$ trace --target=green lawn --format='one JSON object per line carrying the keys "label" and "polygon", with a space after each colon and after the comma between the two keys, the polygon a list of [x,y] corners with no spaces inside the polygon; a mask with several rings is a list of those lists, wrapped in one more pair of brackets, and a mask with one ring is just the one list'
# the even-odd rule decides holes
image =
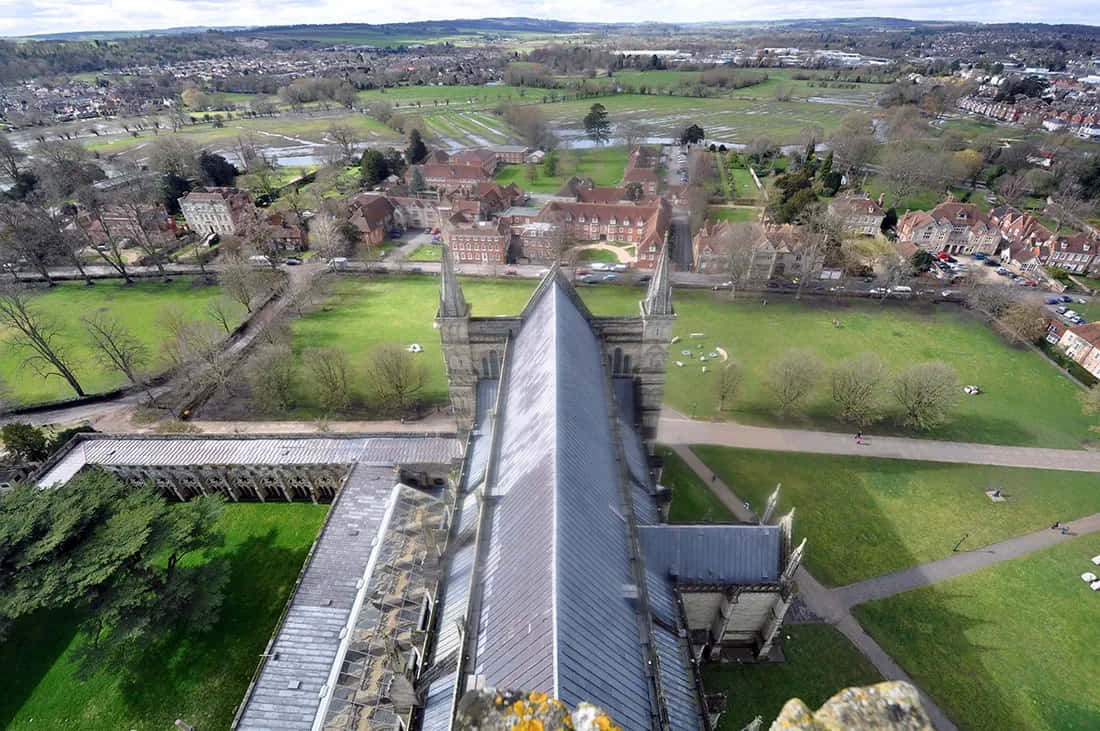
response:
{"label": "green lawn", "polygon": [[[195,278],[179,277],[169,283],[141,281],[129,287],[121,286],[116,280],[98,282],[93,288],[74,282],[60,284],[35,297],[32,305],[45,313],[59,325],[61,334],[57,341],[71,358],[77,378],[88,394],[106,391],[124,385],[125,378],[98,365],[80,319],[103,311],[118,319],[151,350],[153,371],[161,371],[165,365],[159,349],[165,335],[157,320],[167,306],[177,307],[194,319],[206,319],[205,310],[208,304],[219,297],[219,286],[200,284]],[[68,384],[58,377],[42,378],[23,363],[23,355],[6,344],[0,349],[0,378],[13,389],[15,399],[21,404],[31,404],[76,396]],[[244,321],[244,307],[233,305],[239,321]],[[0,327],[0,339],[6,335]]]}
{"label": "green lawn", "polygon": [[1090,534],[1025,557],[855,608],[856,616],[882,646],[948,714],[962,729],[1027,729],[1061,731],[1100,729],[1100,696],[1096,692],[1100,674],[1100,598],[1078,576],[1088,570],[1097,571],[1088,558],[1100,553],[1100,534]]}
{"label": "green lawn", "polygon": [[72,612],[42,613],[19,622],[0,649],[0,727],[8,729],[168,729],[178,717],[201,729],[227,728],[243,695],[327,511],[325,504],[227,504],[220,525],[226,543],[215,552],[230,561],[231,575],[219,621],[209,633],[195,634],[184,631],[168,637],[168,651],[151,651],[121,673],[102,670],[83,680],[76,677],[71,654],[81,640],[76,627],[80,617]]}
{"label": "green lawn", "polygon": [[531,192],[548,193],[555,193],[567,179],[573,175],[590,178],[599,186],[615,186],[621,181],[626,166],[627,150],[617,145],[598,148],[591,148],[577,151],[577,164],[575,170],[566,169],[564,161],[558,164],[558,174],[554,176],[546,176],[542,165],[536,166],[537,175],[533,181],[527,178],[527,165],[504,165],[499,168],[494,179],[503,185],[514,183],[523,189]]}
{"label": "green lawn", "polygon": [[[897,426],[898,408],[888,399],[884,402],[887,419],[872,428],[877,433],[899,433],[961,441],[1076,448],[1089,438],[1090,420],[1081,412],[1075,387],[1032,351],[1008,347],[985,325],[954,308],[925,305],[887,306],[863,300],[832,306],[815,299],[809,304],[769,297],[766,308],[755,298],[730,302],[725,295],[678,291],[674,297],[678,316],[674,332],[686,341],[671,347],[671,358],[685,363],[685,367],[670,367],[665,401],[678,410],[704,418],[723,417],[754,424],[794,424],[845,432],[850,426],[838,421],[827,383],[824,378],[810,394],[804,415],[782,418],[776,415],[776,399],[767,387],[770,364],[792,347],[813,351],[827,366],[864,352],[877,353],[894,372],[912,362],[939,359],[953,366],[965,383],[982,385],[984,393],[976,397],[961,397],[950,422],[926,433],[914,434]],[[680,350],[702,344],[704,353],[719,345],[744,366],[744,380],[731,410],[719,415],[712,384],[713,372],[703,374],[700,367],[682,356]],[[704,339],[686,342],[689,333],[704,332]]]}
{"label": "green lawn", "polygon": [[727,710],[720,719],[716,731],[740,731],[758,715],[762,716],[764,729],[769,727],[785,703],[792,698],[800,698],[812,709],[816,709],[843,688],[870,685],[884,680],[879,673],[840,632],[829,624],[810,624],[788,625],[781,630],[783,638],[781,643],[786,659],[784,663],[750,664],[707,664],[702,666],[704,686],[707,692],[727,692]]}
{"label": "green lawn", "polygon": [[425,245],[416,248],[408,258],[409,261],[439,261],[441,258],[441,246]]}
{"label": "green lawn", "polygon": [[[899,200],[895,208],[900,218],[907,210],[930,210],[944,200],[945,194],[931,189],[924,189],[913,193]],[[888,207],[892,203],[892,199],[887,189],[887,182],[879,176],[873,176],[867,180],[866,191],[872,198],[877,199],[881,194],[886,194],[885,203]]]}
{"label": "green lawn", "polygon": [[[697,445],[692,450],[740,497],[760,511],[778,482],[782,484],[779,513],[795,508],[795,536],[808,538],[806,565],[818,579],[829,585],[843,585],[949,556],[957,542],[966,534],[962,549],[973,549],[1018,535],[1042,529],[1059,520],[1073,519],[1100,511],[1100,495],[1095,474],[1086,473],[768,451]],[[994,504],[983,492],[999,487],[1009,500]]]}
{"label": "green lawn", "polygon": [[675,451],[667,447],[658,447],[658,454],[665,460],[660,484],[673,490],[673,501],[670,507],[669,520],[673,522],[717,522],[734,521],[736,518],[722,502],[714,496],[707,486],[699,477],[680,457]]}
{"label": "green lawn", "polygon": [[587,249],[577,252],[577,262],[593,262],[616,263],[620,261],[614,252],[603,249]]}
{"label": "green lawn", "polygon": [[[854,89],[848,88],[849,83],[833,81],[828,74],[815,75],[814,79],[793,79],[793,71],[784,69],[735,69],[734,76],[757,78],[765,73],[768,78],[762,82],[725,92],[724,95],[742,98],[767,97],[774,94],[777,89],[789,89],[795,97],[839,97],[870,101],[887,86],[881,83],[857,83]],[[652,70],[648,71],[616,71],[614,77],[625,90],[640,90],[644,85],[651,93],[655,90],[663,92],[688,88],[700,81],[701,73],[693,71]],[[723,95],[720,90],[714,89],[715,94]]]}
{"label": "green lawn", "polygon": [[[921,436],[964,441],[1075,448],[1089,438],[1090,419],[1081,412],[1074,387],[1034,352],[1006,347],[988,327],[953,308],[914,305],[896,306],[860,302],[847,305],[804,304],[772,298],[765,309],[755,298],[730,302],[727,295],[696,291],[677,291],[674,298],[678,319],[673,333],[686,340],[672,347],[669,360],[685,362],[685,367],[669,367],[665,403],[684,413],[694,413],[697,418],[727,418],[752,424],[788,424],[846,432],[849,426],[836,420],[827,385],[823,382],[810,394],[805,415],[777,417],[775,399],[766,386],[770,363],[792,347],[808,348],[829,364],[868,351],[878,353],[894,370],[914,361],[941,359],[953,366],[965,383],[979,383],[986,392],[977,397],[962,397],[950,422]],[[437,334],[431,327],[438,299],[437,278],[395,278],[373,281],[350,277],[337,280],[335,303],[330,309],[294,323],[295,333],[302,333],[302,347],[324,343],[347,348],[353,364],[361,363],[374,343],[389,341],[423,344],[432,376],[425,394],[429,401],[444,400],[446,392]],[[707,352],[719,345],[744,366],[744,380],[731,410],[717,414],[712,371],[706,374],[680,351],[698,344]],[[518,313],[534,285],[533,281],[495,282],[474,279],[464,286],[476,314]],[[583,288],[582,297],[600,314],[635,314],[641,288],[597,286]],[[891,419],[875,425],[874,433],[906,433]],[[686,341],[689,333],[704,332],[704,339]],[[896,408],[888,404],[887,415],[896,415]]]}
{"label": "green lawn", "polygon": [[738,222],[754,222],[760,220],[760,209],[743,207],[719,207],[713,206],[708,209],[707,217],[712,220]]}

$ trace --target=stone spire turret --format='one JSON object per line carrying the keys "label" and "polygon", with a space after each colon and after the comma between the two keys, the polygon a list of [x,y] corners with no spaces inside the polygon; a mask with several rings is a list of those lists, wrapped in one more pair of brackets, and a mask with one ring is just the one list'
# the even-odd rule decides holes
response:
{"label": "stone spire turret", "polygon": [[671,298],[671,283],[669,277],[668,246],[664,245],[658,258],[657,265],[649,285],[646,297],[642,304],[644,316],[670,316],[674,314]]}
{"label": "stone spire turret", "polygon": [[440,304],[438,314],[439,318],[456,317],[466,317],[469,313],[469,305],[465,300],[455,270],[454,261],[449,246],[442,245]]}

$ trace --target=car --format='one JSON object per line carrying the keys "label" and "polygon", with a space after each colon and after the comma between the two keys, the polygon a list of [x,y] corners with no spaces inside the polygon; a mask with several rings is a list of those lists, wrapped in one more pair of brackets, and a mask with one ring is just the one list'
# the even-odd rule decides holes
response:
{"label": "car", "polygon": [[985,259],[983,262],[984,265],[991,267],[998,267],[1000,266],[999,262],[993,259]]}
{"label": "car", "polygon": [[941,292],[941,296],[945,298],[951,297],[957,295],[959,291],[948,289],[946,289]]}
{"label": "car", "polygon": [[1011,273],[1006,269],[1002,267],[1001,267],[996,270],[996,274],[1000,276],[1007,276]]}
{"label": "car", "polygon": [[613,265],[612,269],[617,272],[623,272],[627,270],[628,266],[623,263],[618,263]]}
{"label": "car", "polygon": [[1073,310],[1069,310],[1062,315],[1068,319],[1072,320],[1080,315],[1077,313]]}
{"label": "car", "polygon": [[607,273],[602,277],[603,281],[614,281],[618,279],[618,275],[614,273]]}
{"label": "car", "polygon": [[845,290],[845,285],[836,285],[828,287],[828,291],[833,292],[839,292]]}
{"label": "car", "polygon": [[406,351],[413,353],[419,353],[423,352],[422,346],[416,343],[414,343],[407,346]]}
{"label": "car", "polygon": [[946,251],[941,251],[935,254],[935,258],[946,261],[951,257]]}
{"label": "car", "polygon": [[394,239],[399,238],[403,235],[403,231],[399,228],[395,228],[390,230],[390,237]]}
{"label": "car", "polygon": [[581,267],[575,270],[575,275],[579,277],[585,275],[591,274],[591,269]]}
{"label": "car", "polygon": [[954,263],[958,263],[958,260],[954,257],[948,254],[945,259],[948,262],[954,264]]}
{"label": "car", "polygon": [[409,272],[414,274],[418,274],[423,273],[423,268],[419,266],[413,266],[409,268]]}
{"label": "car", "polygon": [[586,284],[595,284],[598,280],[594,275],[590,274],[585,274],[579,278],[579,281]]}
{"label": "car", "polygon": [[938,261],[940,262],[936,262],[936,266],[940,269],[944,271],[950,271],[950,265],[943,261]]}
{"label": "car", "polygon": [[1087,304],[1087,300],[1083,298],[1077,298],[1076,301],[1079,304]]}
{"label": "car", "polygon": [[640,285],[644,285],[649,283],[652,279],[652,275],[645,274],[640,276],[636,279],[636,284]]}
{"label": "car", "polygon": [[609,271],[612,266],[608,264],[603,262],[596,262],[591,265],[591,269],[594,271]]}
{"label": "car", "polygon": [[770,289],[778,289],[781,285],[777,282],[773,281],[769,281],[766,283],[766,287]]}
{"label": "car", "polygon": [[1085,324],[1086,321],[1084,317],[1079,315],[1071,319],[1073,323],[1078,325]]}
{"label": "car", "polygon": [[874,295],[882,295],[887,293],[887,289],[883,287],[876,287],[869,290],[869,294]]}
{"label": "car", "polygon": [[973,258],[977,260],[984,260],[987,258],[986,254],[980,252],[973,254]]}
{"label": "car", "polygon": [[505,269],[503,273],[506,276],[518,276],[518,271],[515,267],[510,267]]}
{"label": "car", "polygon": [[1060,314],[1065,314],[1068,310],[1068,308],[1064,306],[1059,306],[1055,308],[1056,313],[1062,315]]}
{"label": "car", "polygon": [[1045,303],[1049,305],[1056,305],[1060,303],[1060,299],[1056,297],[1050,297],[1045,300]]}
{"label": "car", "polygon": [[293,266],[302,264],[302,259],[297,257],[287,257],[282,260],[282,264]]}
{"label": "car", "polygon": [[1073,302],[1073,298],[1069,296],[1065,295],[1063,295],[1059,298],[1061,302],[1066,303],[1071,303]]}

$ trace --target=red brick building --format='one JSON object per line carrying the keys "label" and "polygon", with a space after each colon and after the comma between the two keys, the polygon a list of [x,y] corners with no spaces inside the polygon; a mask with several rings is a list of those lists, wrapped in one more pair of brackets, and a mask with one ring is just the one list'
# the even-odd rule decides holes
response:
{"label": "red brick building", "polygon": [[444,227],[444,238],[456,260],[460,262],[502,264],[506,262],[512,236],[510,227],[504,220],[488,221],[471,220],[459,212],[446,221]]}
{"label": "red brick building", "polygon": [[385,195],[377,194],[364,194],[355,195],[349,203],[349,221],[360,233],[361,241],[364,245],[372,247],[381,244],[386,238],[389,232],[394,226],[394,216],[395,208]]}
{"label": "red brick building", "polygon": [[560,201],[554,201],[545,206],[536,221],[553,223],[562,227],[564,237],[569,241],[607,241],[631,243],[636,245],[638,267],[649,268],[654,267],[665,240],[671,219],[670,205],[662,199],[639,204],[625,203],[606,204]]}

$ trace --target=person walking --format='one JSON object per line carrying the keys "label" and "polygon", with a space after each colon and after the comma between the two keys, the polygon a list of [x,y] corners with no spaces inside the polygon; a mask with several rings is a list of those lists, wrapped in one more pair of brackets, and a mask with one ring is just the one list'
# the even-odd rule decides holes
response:
{"label": "person walking", "polygon": [[855,439],[857,444],[862,445],[863,443],[862,433],[863,432],[859,431],[856,434]]}

